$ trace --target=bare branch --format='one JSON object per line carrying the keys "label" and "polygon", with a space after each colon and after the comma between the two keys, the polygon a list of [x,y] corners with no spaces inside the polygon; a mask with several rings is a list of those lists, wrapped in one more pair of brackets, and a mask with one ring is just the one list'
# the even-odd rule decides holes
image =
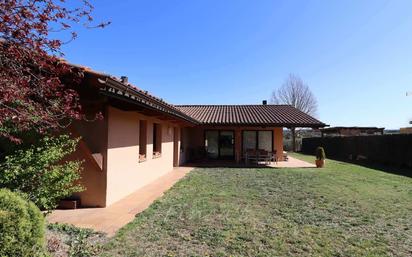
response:
{"label": "bare branch", "polygon": [[271,102],[275,104],[285,104],[290,105],[310,115],[315,116],[317,115],[317,101],[315,97],[308,86],[298,75],[290,74],[281,87],[276,90],[272,91],[272,97]]}

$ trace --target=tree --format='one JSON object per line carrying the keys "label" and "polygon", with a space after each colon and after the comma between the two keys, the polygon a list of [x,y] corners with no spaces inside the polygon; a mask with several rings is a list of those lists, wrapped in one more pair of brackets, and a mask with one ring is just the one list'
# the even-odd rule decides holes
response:
{"label": "tree", "polygon": [[75,192],[83,191],[83,187],[76,183],[80,179],[81,161],[62,161],[64,157],[74,152],[79,139],[72,139],[66,135],[62,135],[57,137],[44,137],[36,141],[31,145],[15,151],[11,154],[5,157],[5,159],[0,165],[0,188],[7,188],[14,191],[23,193],[40,208],[46,210],[50,210],[56,207],[59,200],[70,195]]}
{"label": "tree", "polygon": [[[311,91],[309,87],[298,75],[290,74],[281,87],[274,91],[273,91],[272,95],[271,102],[277,104],[285,104],[290,105],[298,109],[303,112],[313,116],[317,116],[317,101],[315,97]],[[296,151],[296,128],[291,126],[292,142],[292,147],[293,151]]]}
{"label": "tree", "polygon": [[[5,137],[14,142],[22,142],[19,134],[30,130],[41,133],[66,126],[71,119],[80,119],[82,115],[78,95],[75,89],[79,85],[82,75],[82,71],[74,68],[61,59],[64,55],[61,50],[62,44],[69,42],[78,36],[71,28],[75,25],[82,22],[84,26],[90,27],[93,20],[91,15],[93,8],[88,0],[78,0],[78,6],[73,7],[73,0],[69,5],[63,0],[0,0],[0,115],[0,136]],[[104,27],[109,23],[101,23],[93,27]],[[68,36],[68,40],[64,41],[57,36]]]}

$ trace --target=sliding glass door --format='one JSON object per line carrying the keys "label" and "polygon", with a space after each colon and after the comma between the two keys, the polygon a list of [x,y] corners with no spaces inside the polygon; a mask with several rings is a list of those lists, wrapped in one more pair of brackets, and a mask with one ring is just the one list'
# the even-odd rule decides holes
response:
{"label": "sliding glass door", "polygon": [[257,147],[258,145],[258,149],[264,150],[270,152],[274,151],[273,150],[272,145],[273,147],[273,137],[272,139],[273,134],[272,131],[258,131],[257,136],[258,140],[257,140],[258,142]]}
{"label": "sliding glass door", "polygon": [[222,159],[233,159],[234,157],[234,132],[232,131],[220,131],[219,142],[219,158]]}
{"label": "sliding glass door", "polygon": [[219,132],[214,130],[209,130],[205,132],[205,146],[208,158],[217,159],[219,156]]}
{"label": "sliding glass door", "polygon": [[257,130],[245,130],[242,134],[242,138],[243,152],[247,151],[248,150],[264,150],[270,152],[274,151],[273,150],[273,131]]}
{"label": "sliding glass door", "polygon": [[206,130],[205,133],[205,146],[208,157],[214,159],[234,159],[234,131],[224,130]]}

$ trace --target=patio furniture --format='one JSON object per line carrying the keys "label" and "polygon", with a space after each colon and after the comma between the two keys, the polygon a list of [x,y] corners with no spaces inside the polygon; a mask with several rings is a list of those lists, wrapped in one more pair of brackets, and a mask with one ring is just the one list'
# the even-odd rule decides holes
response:
{"label": "patio furniture", "polygon": [[288,155],[286,151],[283,151],[283,159],[284,161],[288,161]]}
{"label": "patio furniture", "polygon": [[277,164],[276,149],[274,152],[270,152],[262,149],[247,149],[245,153],[245,160],[246,164],[249,164],[250,162],[254,163],[259,164],[259,162],[263,162],[266,164],[270,164],[270,162],[275,161]]}

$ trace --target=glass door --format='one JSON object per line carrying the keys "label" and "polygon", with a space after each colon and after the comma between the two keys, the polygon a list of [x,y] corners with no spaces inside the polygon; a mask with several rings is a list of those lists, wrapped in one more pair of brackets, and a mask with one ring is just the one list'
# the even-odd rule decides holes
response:
{"label": "glass door", "polygon": [[217,159],[234,159],[234,131],[214,130],[206,130],[205,133],[205,147],[208,158]]}
{"label": "glass door", "polygon": [[219,153],[220,153],[219,157],[222,159],[233,159],[234,157],[234,132],[232,131],[218,131],[220,132],[219,139]]}
{"label": "glass door", "polygon": [[209,130],[205,132],[205,147],[208,158],[217,159],[219,156],[219,132],[216,130]]}
{"label": "glass door", "polygon": [[264,130],[244,130],[242,136],[243,151],[245,152],[249,150],[264,150],[270,152],[274,151],[273,146],[273,133],[272,131]]}

